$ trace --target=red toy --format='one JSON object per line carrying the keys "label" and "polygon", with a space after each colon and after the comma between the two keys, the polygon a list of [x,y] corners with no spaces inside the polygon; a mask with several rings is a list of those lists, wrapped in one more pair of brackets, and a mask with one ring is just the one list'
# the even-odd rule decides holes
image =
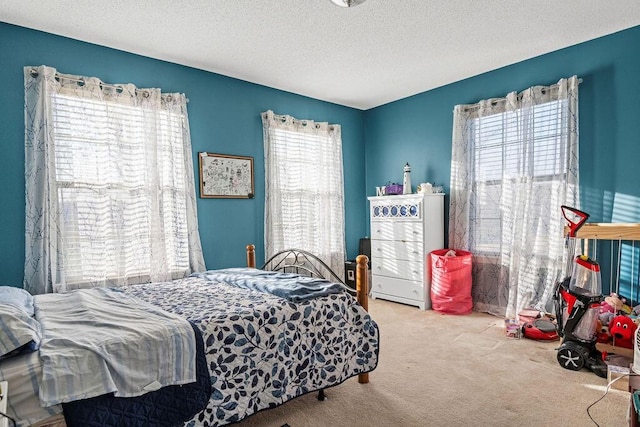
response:
{"label": "red toy", "polygon": [[556,324],[548,319],[536,319],[532,321],[525,323],[522,328],[523,335],[528,338],[536,340],[543,340],[547,341],[558,340],[559,336]]}
{"label": "red toy", "polygon": [[637,326],[630,317],[619,315],[613,318],[609,326],[609,332],[613,340],[613,345],[625,348],[633,348],[633,343],[635,332]]}
{"label": "red toy", "polygon": [[603,343],[608,344],[611,340],[611,336],[609,332],[609,327],[610,321],[605,324],[599,319],[597,321],[597,342],[599,343]]}
{"label": "red toy", "polygon": [[550,341],[559,339],[559,336],[556,324],[544,313],[538,310],[530,309],[522,309],[519,314],[519,319],[522,325],[522,336],[535,340],[541,340]]}

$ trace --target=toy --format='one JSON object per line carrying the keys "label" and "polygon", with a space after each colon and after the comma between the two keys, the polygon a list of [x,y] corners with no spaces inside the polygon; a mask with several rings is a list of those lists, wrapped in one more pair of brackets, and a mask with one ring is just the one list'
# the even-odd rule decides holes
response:
{"label": "toy", "polygon": [[543,340],[547,341],[558,340],[559,336],[556,324],[548,318],[544,318],[536,319],[531,322],[525,323],[522,328],[522,334],[527,338],[538,340]]}
{"label": "toy", "polygon": [[610,324],[612,319],[616,316],[616,314],[611,312],[605,312],[599,314],[598,319],[602,324],[603,325],[608,329],[609,324]]}
{"label": "toy", "polygon": [[505,319],[505,324],[506,334],[507,338],[514,338],[519,339],[521,336],[521,327],[519,323],[516,319]]}
{"label": "toy", "polygon": [[626,301],[624,298],[620,298],[616,293],[611,293],[609,296],[605,297],[604,301],[601,302],[600,310],[600,314],[607,313],[611,313],[616,314],[623,309]]}
{"label": "toy", "polygon": [[558,329],[553,319],[547,314],[535,309],[522,309],[519,314],[519,320],[522,325],[521,332],[524,337],[535,340],[545,340],[547,341],[559,339]]}
{"label": "toy", "polygon": [[606,323],[601,320],[602,319],[597,319],[597,342],[599,343],[603,343],[608,344],[611,340],[611,336],[609,332],[609,327],[610,319]]}
{"label": "toy", "polygon": [[618,315],[614,317],[609,325],[609,332],[613,340],[613,345],[625,348],[633,348],[633,344],[635,332],[637,325],[630,317],[623,315]]}

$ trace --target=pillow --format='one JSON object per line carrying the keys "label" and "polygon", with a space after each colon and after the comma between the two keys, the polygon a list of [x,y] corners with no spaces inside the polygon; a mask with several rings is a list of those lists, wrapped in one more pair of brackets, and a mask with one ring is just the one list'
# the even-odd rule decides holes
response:
{"label": "pillow", "polygon": [[0,286],[0,360],[27,351],[33,351],[38,348],[41,338],[41,328],[39,322],[33,317],[34,313],[33,297],[28,292],[23,289],[5,286]]}
{"label": "pillow", "polygon": [[0,308],[4,305],[10,305],[20,310],[25,312],[28,316],[33,317],[34,315],[34,309],[33,296],[27,291],[21,288],[9,286],[0,286]]}
{"label": "pillow", "polygon": [[6,305],[0,308],[0,360],[16,354],[16,350],[29,351],[37,350],[41,339],[41,328],[39,323],[35,318],[28,316],[22,311],[15,308],[9,305]]}

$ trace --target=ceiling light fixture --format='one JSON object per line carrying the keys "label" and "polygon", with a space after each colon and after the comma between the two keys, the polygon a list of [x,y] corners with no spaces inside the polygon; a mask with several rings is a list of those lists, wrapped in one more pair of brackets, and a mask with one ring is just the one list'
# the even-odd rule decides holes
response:
{"label": "ceiling light fixture", "polygon": [[361,4],[365,2],[367,0],[330,0],[332,3],[338,6],[343,7],[353,7]]}

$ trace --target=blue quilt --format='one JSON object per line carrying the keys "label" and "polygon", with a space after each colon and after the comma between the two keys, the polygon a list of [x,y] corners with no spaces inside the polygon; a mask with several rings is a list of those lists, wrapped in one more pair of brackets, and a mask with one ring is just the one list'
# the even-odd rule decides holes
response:
{"label": "blue quilt", "polygon": [[214,282],[221,282],[241,288],[272,294],[291,301],[296,302],[343,292],[345,288],[341,285],[324,279],[302,276],[296,274],[248,268],[228,268],[191,274],[195,277],[199,277]]}
{"label": "blue quilt", "polygon": [[203,339],[200,330],[192,324],[196,340],[196,382],[183,385],[176,385],[168,386],[141,396],[126,398],[119,398],[109,394],[87,399],[70,402],[62,404],[65,420],[68,427],[113,427],[174,426],[182,424],[204,409],[211,394],[211,384],[205,356]]}

